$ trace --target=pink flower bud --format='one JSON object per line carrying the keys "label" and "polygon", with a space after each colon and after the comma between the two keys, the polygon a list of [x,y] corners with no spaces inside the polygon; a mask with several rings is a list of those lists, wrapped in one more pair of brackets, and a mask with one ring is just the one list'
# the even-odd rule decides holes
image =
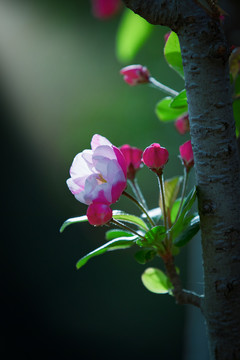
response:
{"label": "pink flower bud", "polygon": [[147,68],[142,66],[143,65],[130,65],[121,69],[120,74],[124,75],[124,81],[130,85],[133,86],[138,85],[136,84],[148,83],[149,81],[150,74]]}
{"label": "pink flower bud", "polygon": [[194,163],[193,151],[192,148],[191,142],[190,140],[186,142],[179,147],[180,155],[183,163],[187,171],[187,172],[193,167]]}
{"label": "pink flower bud", "polygon": [[108,205],[99,203],[94,203],[90,205],[89,206],[87,210],[87,215],[89,223],[92,225],[98,226],[101,225],[108,223],[112,218],[112,210]]}
{"label": "pink flower bud", "polygon": [[148,147],[144,150],[142,159],[145,165],[147,166],[153,171],[159,174],[161,174],[163,168],[168,161],[169,155],[168,151],[166,148],[162,147],[157,143],[153,143]]}
{"label": "pink flower bud", "polygon": [[137,171],[140,167],[142,163],[142,155],[143,151],[142,150],[135,147],[131,147],[130,145],[126,144],[122,146],[121,145],[120,150],[125,158],[127,166],[127,178],[131,180],[133,180]]}
{"label": "pink flower bud", "polygon": [[188,132],[189,132],[190,129],[189,124],[189,117],[188,113],[184,115],[183,115],[176,119],[175,124],[175,126],[178,132],[182,135],[183,135]]}
{"label": "pink flower bud", "polygon": [[119,0],[91,0],[92,4],[92,11],[94,16],[100,19],[106,19],[116,14],[120,8],[121,4],[121,1]]}

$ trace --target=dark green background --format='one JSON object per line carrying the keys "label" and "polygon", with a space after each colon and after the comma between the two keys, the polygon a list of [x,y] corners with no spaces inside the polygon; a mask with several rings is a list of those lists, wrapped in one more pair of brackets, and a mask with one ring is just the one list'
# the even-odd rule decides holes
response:
{"label": "dark green background", "polygon": [[[86,223],[67,228],[63,234],[58,233],[60,226],[67,218],[85,214],[86,206],[76,201],[65,184],[73,156],[89,146],[92,135],[98,133],[107,137],[116,147],[126,143],[143,148],[156,141],[169,149],[170,159],[165,172],[167,178],[183,173],[178,156],[178,146],[189,138],[178,135],[173,124],[161,124],[154,113],[154,107],[163,94],[145,86],[132,88],[123,82],[118,70],[126,64],[120,64],[115,55],[115,37],[121,15],[105,22],[92,18],[90,2],[60,1],[30,2],[16,1],[0,1],[0,32],[2,139],[1,143],[2,183],[2,227],[3,249],[2,296],[4,303],[2,307],[4,334],[1,347],[5,359],[23,354],[25,358],[64,359],[205,359],[204,331],[196,337],[197,330],[189,330],[191,323],[184,307],[175,305],[173,298],[150,293],[143,287],[140,277],[146,267],[134,262],[134,249],[109,253],[91,260],[83,269],[75,271],[75,263],[80,257],[104,243],[104,228],[95,229]],[[165,84],[179,91],[184,87],[183,82],[167,65],[163,57],[164,35],[169,29],[156,27],[150,39],[132,62],[147,65],[153,76]],[[194,260],[188,258],[186,248],[177,259],[177,265],[181,267],[184,285],[202,292],[201,272],[191,281],[190,263],[201,263],[201,253],[198,247]],[[157,184],[154,175],[146,168],[139,173],[139,182],[150,206],[157,207]],[[126,200],[122,199],[112,207],[132,212],[139,212]],[[188,354],[192,345],[196,346],[195,358]],[[200,329],[202,319],[197,318],[193,328]],[[162,266],[160,259],[152,261],[149,266]],[[194,172],[190,181],[194,182]]]}

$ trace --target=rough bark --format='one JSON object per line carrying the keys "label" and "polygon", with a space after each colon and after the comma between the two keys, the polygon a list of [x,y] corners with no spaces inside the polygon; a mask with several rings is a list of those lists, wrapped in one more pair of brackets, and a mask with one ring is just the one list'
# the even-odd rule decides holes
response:
{"label": "rough bark", "polygon": [[215,10],[207,11],[194,0],[124,0],[127,6],[153,24],[166,25],[178,33],[181,47],[189,109],[191,136],[194,154],[198,197],[199,211],[201,222],[205,293],[203,311],[206,321],[209,339],[210,359],[240,359],[240,190],[240,170],[238,148],[235,133],[235,124],[233,116],[231,88],[229,80],[228,55],[228,48]]}

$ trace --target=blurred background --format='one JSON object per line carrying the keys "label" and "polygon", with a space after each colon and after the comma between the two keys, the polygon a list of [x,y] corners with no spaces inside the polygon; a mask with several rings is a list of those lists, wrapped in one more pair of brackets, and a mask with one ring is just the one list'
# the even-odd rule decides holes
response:
{"label": "blurred background", "polygon": [[[207,349],[205,331],[202,318],[197,310],[175,305],[174,299],[167,295],[158,295],[148,292],[141,283],[141,274],[147,266],[139,265],[134,259],[135,249],[116,251],[94,258],[78,272],[75,268],[76,261],[88,252],[104,243],[105,228],[94,228],[87,223],[73,225],[60,234],[59,227],[68,218],[85,214],[86,206],[76,201],[66,186],[70,166],[75,155],[89,146],[93,134],[98,133],[106,137],[117,147],[127,143],[143,149],[155,141],[169,149],[170,159],[165,172],[167,177],[181,175],[182,167],[177,156],[179,145],[188,139],[188,135],[180,136],[176,131],[173,123],[167,124],[160,123],[154,112],[155,104],[166,95],[146,86],[128,87],[118,72],[126,64],[119,61],[115,54],[116,34],[123,10],[105,22],[93,16],[90,1],[19,1],[0,0],[0,94],[2,126],[1,157],[3,171],[2,200],[2,242],[3,246],[2,301],[3,334],[1,338],[1,351],[5,359],[21,354],[30,359],[41,356],[47,359],[120,359],[127,357],[134,359],[207,359]],[[133,62],[145,65],[158,80],[178,91],[184,88],[183,82],[168,66],[163,58],[164,35],[169,29],[161,27],[155,27],[150,37],[136,56]],[[200,240],[196,238],[190,246],[177,257],[177,265],[181,268],[184,287],[203,293]],[[139,171],[139,183],[150,207],[157,207],[157,181],[147,168]],[[127,200],[120,199],[112,208],[138,213]],[[162,267],[160,259],[150,262],[149,266]],[[194,184],[194,172],[190,181]]]}

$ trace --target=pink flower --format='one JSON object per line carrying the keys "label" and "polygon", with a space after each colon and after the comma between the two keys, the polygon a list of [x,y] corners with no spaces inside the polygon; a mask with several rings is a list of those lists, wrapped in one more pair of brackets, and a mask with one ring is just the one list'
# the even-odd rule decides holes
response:
{"label": "pink flower", "polygon": [[89,223],[96,226],[103,225],[109,222],[112,218],[112,210],[109,205],[96,203],[94,203],[88,206],[87,215]]}
{"label": "pink flower", "polygon": [[130,145],[126,144],[122,146],[121,145],[120,149],[125,158],[127,165],[127,177],[128,179],[133,180],[137,171],[140,167],[142,163],[142,155],[143,151],[142,150],[135,147],[131,147]]}
{"label": "pink flower", "polygon": [[183,115],[176,119],[175,124],[175,126],[178,132],[182,135],[183,135],[189,131],[190,130],[189,125],[189,117],[188,113],[184,115]]}
{"label": "pink flower", "polygon": [[189,140],[179,147],[180,155],[183,163],[188,173],[193,166],[194,164],[193,150],[192,149],[191,141]]}
{"label": "pink flower", "polygon": [[94,16],[100,19],[105,19],[111,17],[117,13],[120,8],[121,4],[121,1],[119,0],[91,0],[92,4],[92,11]]}
{"label": "pink flower", "polygon": [[124,75],[124,81],[130,85],[133,86],[138,85],[136,84],[148,83],[149,81],[150,74],[147,68],[142,66],[143,65],[129,65],[131,66],[127,66],[122,69],[121,68],[120,74]]}
{"label": "pink flower", "polygon": [[169,155],[168,151],[166,148],[162,147],[157,143],[153,143],[148,147],[144,150],[142,159],[145,165],[147,166],[153,171],[159,174],[159,176],[162,172],[162,170],[165,165],[168,161]]}
{"label": "pink flower", "polygon": [[111,144],[106,138],[96,134],[93,137],[91,143],[91,150],[85,150],[75,156],[70,171],[71,177],[67,180],[67,184],[70,190],[74,195],[77,200],[88,205],[95,203],[99,203],[108,205],[116,202],[120,197],[126,186],[126,182],[127,168],[125,158],[119,149]]}

